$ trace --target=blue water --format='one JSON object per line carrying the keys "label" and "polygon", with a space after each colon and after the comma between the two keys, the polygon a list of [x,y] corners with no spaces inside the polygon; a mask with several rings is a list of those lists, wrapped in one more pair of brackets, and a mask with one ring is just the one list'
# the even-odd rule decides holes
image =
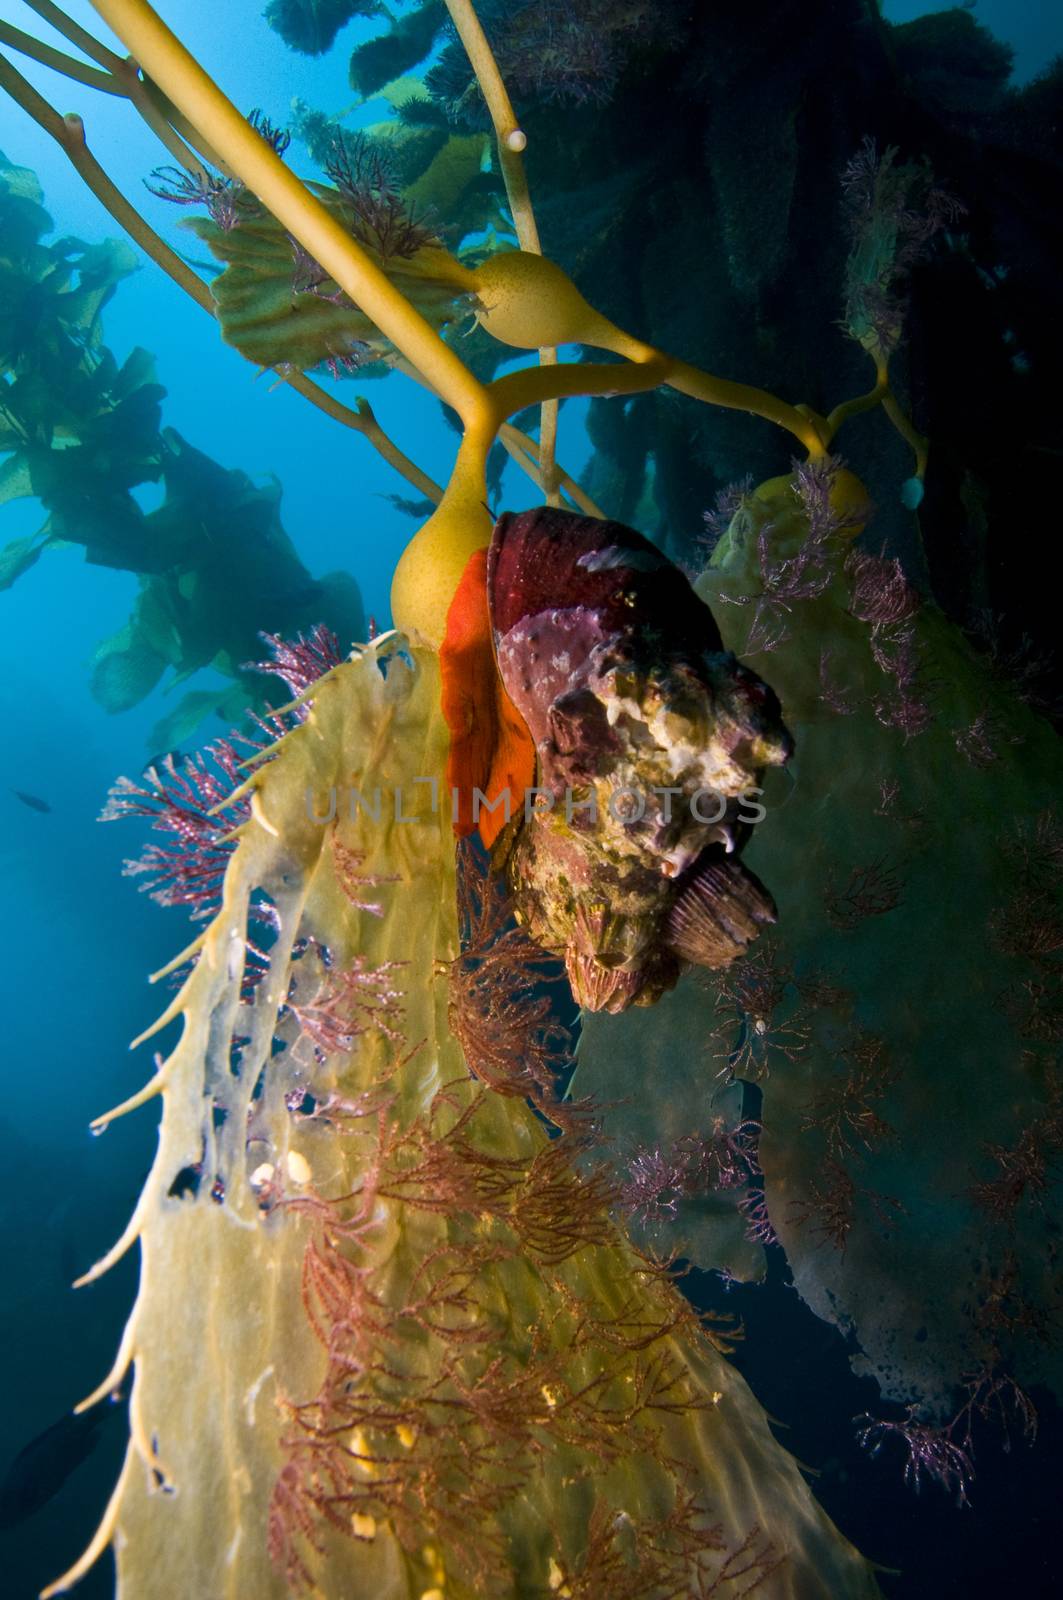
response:
{"label": "blue water", "polygon": [[[144,979],[184,942],[181,917],[161,912],[120,875],[122,859],[139,850],[136,827],[95,821],[114,776],[139,771],[150,753],[150,729],[175,701],[160,687],[132,712],[108,718],[89,694],[87,667],[95,645],[124,622],[137,588],[132,575],[86,565],[77,549],[51,551],[0,600],[0,726],[3,730],[0,800],[5,986],[0,1213],[5,1258],[0,1350],[5,1390],[0,1412],[0,1471],[23,1444],[93,1386],[110,1362],[135,1279],[132,1263],[77,1297],[66,1287],[119,1233],[151,1158],[154,1136],[151,1111],[119,1123],[97,1144],[85,1132],[90,1117],[137,1088],[150,1067],[146,1050],[131,1058],[126,1045],[162,1007]],[[360,583],[366,611],[387,626],[390,573],[414,525],[382,497],[409,492],[358,436],[347,433],[222,345],[205,315],[149,263],[122,285],[103,316],[106,341],[121,361],[138,343],[153,351],[166,393],[162,419],[224,465],[283,484],[282,520],[313,574],[346,566]],[[293,95],[331,112],[351,103],[344,48],[315,61],[294,56],[260,18],[261,0],[167,0],[162,12],[243,110],[258,106],[281,124]],[[0,1593],[21,1600],[74,1557],[107,1496],[122,1441],[119,1427],[51,1504],[23,1525],[0,1533]],[[182,213],[143,190],[142,179],[161,156],[128,107],[20,60],[20,70],[62,109],[82,112],[91,148],[155,227],[177,247],[203,251],[178,225]],[[52,142],[9,105],[0,102],[0,146],[10,161],[36,169],[58,232],[96,241],[117,231]],[[365,386],[380,421],[434,478],[445,480],[455,443],[433,399],[395,377]],[[974,14],[1016,49],[1016,78],[1026,81],[1063,45],[1059,0],[980,0]],[[31,501],[0,508],[0,544],[35,528],[43,514]],[[580,406],[565,411],[560,457],[577,470],[587,453]],[[512,509],[536,503],[536,491],[508,467],[501,499]],[[885,14],[898,22],[936,8],[912,0],[886,0]],[[54,39],[26,9],[7,0],[2,17]],[[112,1582],[105,1562],[79,1592],[103,1600]],[[71,0],[68,13],[106,38],[89,5]],[[11,787],[43,797],[52,808],[44,814],[18,802]],[[386,108],[370,103],[347,125],[372,124]],[[347,48],[377,25],[355,22],[341,37]],[[335,386],[345,400],[360,388],[356,380]],[[291,164],[308,170],[305,153],[295,149]]]}
{"label": "blue water", "polygon": [[[1054,0],[971,0],[963,6],[998,39],[1010,45],[1015,52],[1013,80],[1020,85],[1035,77],[1053,57],[1059,54],[1061,46],[1059,8]],[[905,23],[922,16],[954,9],[949,0],[930,5],[923,0],[882,0],[881,9],[884,16],[893,23]]]}

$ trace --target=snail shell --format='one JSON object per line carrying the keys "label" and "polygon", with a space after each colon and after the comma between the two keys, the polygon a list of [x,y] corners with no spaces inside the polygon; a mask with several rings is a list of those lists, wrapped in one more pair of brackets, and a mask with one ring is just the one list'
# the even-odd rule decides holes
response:
{"label": "snail shell", "polygon": [[719,968],[735,958],[775,914],[769,893],[741,865],[734,849],[741,796],[755,787],[765,766],[784,764],[793,750],[774,692],[724,648],[714,618],[681,572],[642,535],[621,525],[547,507],[498,520],[487,561],[488,600],[496,658],[504,686],[533,739],[544,805],[528,815],[510,843],[506,869],[519,914],[538,943],[564,957],[577,1001],[591,1010],[622,1011],[632,1004],[650,1004],[673,985],[686,962]]}

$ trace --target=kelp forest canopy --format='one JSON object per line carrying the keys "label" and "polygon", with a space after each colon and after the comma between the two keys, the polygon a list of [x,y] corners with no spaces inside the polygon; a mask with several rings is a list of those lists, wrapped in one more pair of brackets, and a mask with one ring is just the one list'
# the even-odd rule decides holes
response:
{"label": "kelp forest canopy", "polygon": [[[280,484],[257,486],[241,471],[225,469],[161,421],[165,389],[158,383],[151,353],[137,347],[120,366],[104,341],[103,312],[117,285],[140,264],[132,247],[116,239],[93,245],[66,236],[47,242],[53,229],[35,173],[0,158],[0,259],[4,385],[0,448],[4,453],[0,497],[6,502],[33,496],[47,514],[38,532],[9,542],[0,554],[0,587],[8,588],[50,548],[81,547],[86,561],[138,574],[140,586],[133,611],[120,633],[100,642],[92,666],[92,692],[106,711],[122,711],[141,701],[169,671],[177,684],[209,665],[233,680],[228,689],[191,691],[154,731],[153,746],[164,751],[185,742],[209,713],[237,722],[246,708],[263,706],[265,684],[253,665],[264,655],[261,633],[293,635],[323,624],[345,640],[361,636],[365,625],[355,577],[341,571],[315,581],[303,565],[280,523]],[[158,482],[165,490],[158,508],[145,511],[133,491]]]}
{"label": "kelp forest canopy", "polygon": [[[1009,86],[1009,51],[960,8],[896,28],[884,25],[872,0],[836,0],[815,10],[771,0],[771,46],[755,19],[716,8],[610,4],[568,8],[543,0],[478,8],[529,139],[525,160],[543,246],[612,319],[664,348],[820,407],[866,388],[865,357],[838,332],[851,239],[838,182],[866,139],[923,169],[964,208],[911,269],[905,339],[892,367],[935,451],[917,541],[897,490],[909,473],[904,444],[880,423],[862,427],[858,464],[878,509],[876,528],[955,619],[1001,659],[1017,658],[1049,701],[1057,694],[1051,584],[1028,585],[1003,529],[1040,527],[1051,496],[1059,424],[1052,218],[1059,184],[1058,73],[1054,67],[1020,91]],[[399,270],[414,246],[437,239],[471,262],[516,242],[484,102],[440,0],[398,6],[393,23],[350,53],[351,88],[389,112],[367,132],[346,127],[343,111],[278,97],[261,114],[306,152],[362,242],[382,242]],[[693,571],[701,565],[703,518],[719,491],[750,476],[755,481],[786,465],[779,438],[738,412],[690,407],[662,389],[619,402],[592,399],[587,492],[614,516],[642,529]],[[220,237],[233,186],[223,176],[182,178],[146,153],[144,179],[192,206],[200,183],[207,217],[193,225],[238,255],[219,292],[232,305],[230,337],[256,362],[330,363],[357,383],[375,371],[364,322],[322,283],[301,282],[281,241],[277,275],[259,258],[253,298],[239,269],[241,229]],[[265,16],[295,52],[343,51],[348,21],[381,15],[375,4],[274,4]],[[133,618],[134,639],[103,673],[128,695],[158,666],[159,638],[145,644]],[[464,359],[488,375],[506,354],[457,308],[448,313]],[[192,668],[233,644],[190,622]],[[282,617],[276,601],[259,627],[298,632],[304,615]],[[300,316],[277,322],[295,278]],[[401,492],[415,515],[425,507],[425,487]],[[316,619],[338,625],[343,617],[319,598]],[[439,293],[425,286],[418,304],[429,310]],[[127,506],[114,507],[116,529],[129,521]],[[242,248],[264,249],[252,228]]]}
{"label": "kelp forest canopy", "polygon": [[[295,55],[348,54],[353,107],[317,106],[263,84],[259,105],[233,108],[143,0],[98,0],[121,56],[46,0],[27,0],[63,47],[0,23],[0,85],[68,159],[126,237],[88,243],[65,236],[16,137],[0,163],[0,502],[35,498],[45,521],[0,551],[0,588],[72,555],[138,575],[130,619],[95,651],[91,692],[111,712],[212,666],[225,688],[193,686],[155,735],[167,756],[113,788],[104,819],[138,817],[151,836],[127,871],[194,922],[154,1033],[178,1023],[148,1082],[95,1125],[160,1099],[160,1145],[128,1229],[87,1280],[139,1244],[141,1285],[113,1367],[89,1401],[128,1391],[131,1437],[117,1488],[87,1553],[47,1593],[62,1593],[113,1542],[120,1594],[137,1600],[162,1565],[192,1594],[470,1600],[474,1595],[859,1597],[908,1591],[871,1567],[902,1539],[839,1486],[882,1463],[948,1517],[1059,1402],[1063,840],[1055,586],[1038,543],[1058,477],[1063,59],[1016,89],[1007,52],[965,7],[891,27],[873,0],[716,6],[630,0],[269,0],[264,18]],[[373,449],[390,465],[412,536],[394,577],[394,630],[366,629],[355,546],[339,571],[313,577],[280,522],[281,488],[220,464],[170,426],[150,352],[115,359],[105,341],[106,306],[144,255],[189,293],[227,344],[317,408],[353,462]],[[772,1301],[784,1280],[831,1332],[836,1370],[863,1397],[847,1434],[855,1465],[811,1488],[773,1431],[731,1307]],[[145,186],[183,224],[176,249],[111,182],[92,137],[92,95],[103,89],[145,123]],[[436,484],[411,437],[388,437],[361,389],[382,379],[426,388],[453,443],[453,472]],[[587,397],[586,460],[566,463],[557,407]],[[545,505],[515,516],[500,501],[510,462]],[[20,56],[61,74],[54,105],[20,73]],[[501,821],[447,795],[519,796]],[[205,750],[178,751],[209,715]]]}
{"label": "kelp forest canopy", "polygon": [[[628,4],[604,0],[569,8],[550,0],[491,0],[477,9],[529,139],[524,159],[543,247],[615,322],[688,359],[824,409],[867,386],[864,357],[839,331],[852,238],[838,181],[866,141],[899,151],[898,168],[914,165],[963,206],[932,249],[911,264],[904,341],[893,366],[935,451],[916,544],[896,490],[909,473],[904,448],[881,423],[839,441],[873,492],[879,542],[887,536],[957,622],[990,633],[989,647],[1005,656],[1021,648],[1028,665],[1051,676],[1055,605],[1007,555],[1010,528],[1041,528],[1053,494],[1059,432],[1057,277],[1061,73],[1056,63],[1020,90],[1010,84],[1011,52],[960,6],[898,27],[884,24],[875,0],[834,0],[811,9],[792,0],[765,0],[751,7]],[[360,96],[386,92],[395,102],[394,122],[381,128],[396,176],[449,241],[505,239],[503,181],[479,155],[491,123],[466,57],[438,0],[403,5],[392,26],[350,54],[350,84]],[[686,406],[664,389],[623,402],[591,401],[589,491],[615,518],[636,526],[693,567],[703,515],[722,488],[783,469],[782,440],[740,413]],[[344,50],[343,24],[375,6],[278,3],[265,16],[295,51]],[[294,125],[322,164],[338,131],[325,109],[298,105]],[[475,332],[461,350],[491,371],[504,352]],[[894,183],[877,197],[885,210],[905,208]]]}

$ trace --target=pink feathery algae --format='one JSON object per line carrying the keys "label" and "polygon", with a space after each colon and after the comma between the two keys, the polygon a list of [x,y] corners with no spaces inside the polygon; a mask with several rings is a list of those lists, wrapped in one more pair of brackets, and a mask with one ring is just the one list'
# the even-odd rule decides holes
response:
{"label": "pink feathery algae", "polygon": [[238,227],[240,223],[259,214],[261,209],[256,199],[239,180],[218,175],[207,170],[192,174],[180,168],[166,166],[155,169],[145,183],[150,192],[158,198],[183,206],[193,205],[202,206],[213,223],[225,233]]}
{"label": "pink feathery algae", "polygon": [[1052,712],[1053,706],[1042,697],[1042,685],[1051,672],[1054,658],[1050,650],[1038,649],[1028,633],[1023,633],[1016,639],[1005,639],[1005,618],[987,608],[979,608],[974,612],[969,627],[970,634],[980,648],[995,679],[1011,688],[1016,695],[1038,710]]}
{"label": "pink feathery algae", "polygon": [[[756,550],[755,583],[745,593],[722,588],[717,598],[730,604],[750,608],[750,620],[744,646],[745,653],[773,652],[788,640],[800,602],[814,601],[823,595],[833,579],[838,553],[867,517],[864,505],[844,505],[835,491],[843,469],[840,460],[828,457],[819,462],[796,463],[786,490],[783,515],[769,515],[766,504],[750,494],[725,495],[720,512],[733,505],[728,540],[739,535]],[[721,540],[718,536],[713,549],[719,549]]]}
{"label": "pink feathery algae", "polygon": [[988,767],[1000,759],[1001,745],[1020,743],[1022,736],[1009,729],[1000,716],[983,708],[968,725],[955,735],[956,748],[971,765],[982,768]]}
{"label": "pink feathery algae", "polygon": [[631,1215],[644,1221],[657,1221],[663,1216],[675,1216],[678,1203],[686,1188],[686,1169],[684,1161],[671,1152],[665,1152],[659,1147],[637,1147],[627,1161],[627,1180],[621,1189],[621,1202]]}
{"label": "pink feathery algae", "polygon": [[716,494],[713,507],[702,514],[705,531],[696,538],[694,555],[688,575],[693,581],[700,572],[727,531],[744,500],[754,488],[752,476],[748,475],[741,480],[727,485]]}
{"label": "pink feathery algae", "polygon": [[[577,9],[559,0],[516,0],[516,4],[488,0],[477,7],[504,79],[515,93],[544,101],[600,105],[611,99],[633,50],[665,47],[680,36],[682,9],[672,0],[633,4],[628,0],[583,0]],[[470,84],[468,61],[455,44],[446,51],[440,64],[429,72],[428,85],[432,95],[449,103],[454,114],[472,111],[480,96],[474,79]]]}
{"label": "pink feathery algae", "polygon": [[762,1189],[752,1189],[742,1199],[739,1204],[739,1210],[747,1222],[746,1235],[751,1242],[764,1247],[777,1246],[780,1241],[769,1212],[766,1198]]}
{"label": "pink feathery algae", "polygon": [[894,909],[902,900],[903,884],[898,873],[885,861],[880,859],[851,868],[847,881],[842,883],[832,875],[828,877],[824,898],[828,920],[835,928],[846,931],[854,930],[865,918],[882,915]]}
{"label": "pink feathery algae", "polygon": [[830,647],[825,647],[820,651],[819,670],[819,698],[834,714],[846,716],[851,715],[857,710],[847,686],[834,676],[834,653]]}
{"label": "pink feathery algae", "polygon": [[725,1060],[719,1076],[756,1082],[768,1076],[773,1068],[795,1060],[808,1048],[810,1033],[806,1010],[789,968],[779,963],[777,950],[769,946],[735,967],[716,984],[713,1038],[716,1058]]}
{"label": "pink feathery algae", "polygon": [[920,604],[919,595],[905,574],[898,559],[871,555],[855,549],[845,563],[845,571],[851,582],[850,607],[853,615],[876,630],[895,625],[914,615]]}
{"label": "pink feathery algae", "polygon": [[994,1218],[1005,1223],[1013,1221],[1016,1209],[1024,1200],[1044,1209],[1046,1192],[1063,1162],[1063,1086],[1054,1078],[1049,1085],[1047,1104],[1041,1114],[1023,1126],[1013,1144],[986,1142],[983,1155],[994,1165],[994,1176],[974,1184],[969,1191],[974,1202]]}
{"label": "pink feathery algae", "polygon": [[369,136],[337,130],[325,164],[326,173],[342,198],[344,218],[353,236],[374,249],[384,261],[410,258],[427,245],[439,243],[436,234],[408,209],[385,155]]}
{"label": "pink feathery algae", "polygon": [[857,1220],[856,1203],[862,1199],[883,1234],[906,1210],[898,1197],[881,1193],[857,1181],[848,1163],[839,1157],[828,1156],[819,1163],[802,1196],[791,1201],[787,1211],[787,1221],[791,1229],[808,1228],[809,1235],[818,1243],[828,1242],[837,1251],[844,1252],[852,1229]]}
{"label": "pink feathery algae", "polygon": [[1000,948],[1009,954],[1024,957],[1036,965],[1048,965],[1063,949],[1063,919],[1054,895],[1041,886],[1019,884],[1013,896],[990,920],[990,930]]}
{"label": "pink feathery algae", "polygon": [[1014,1432],[1027,1444],[1032,1444],[1037,1434],[1038,1416],[1032,1400],[1010,1374],[988,1365],[965,1380],[966,1396],[956,1413],[945,1423],[937,1424],[921,1419],[913,1405],[903,1420],[881,1420],[866,1414],[858,1419],[858,1440],[875,1457],[890,1440],[904,1446],[903,1473],[905,1483],[918,1493],[924,1481],[934,1483],[953,1497],[957,1508],[970,1505],[970,1490],[975,1478],[974,1423],[989,1424],[1009,1451]]}
{"label": "pink feathery algae", "polygon": [[621,1206],[641,1221],[657,1221],[664,1217],[675,1217],[680,1199],[745,1185],[757,1174],[755,1147],[759,1125],[750,1118],[730,1128],[722,1116],[716,1116],[708,1136],[689,1134],[674,1140],[668,1148],[637,1146],[626,1161],[626,1176],[620,1191]]}
{"label": "pink feathery algae", "polygon": [[289,130],[273,123],[261,109],[256,107],[248,115],[248,122],[277,156],[283,157],[291,144],[291,134]]}
{"label": "pink feathery algae", "polygon": [[[304,1261],[303,1290],[308,1316],[327,1357],[326,1375],[313,1401],[286,1404],[285,1463],[274,1491],[269,1530],[272,1558],[299,1588],[310,1578],[304,1550],[322,1550],[321,1533],[329,1524],[355,1538],[373,1537],[386,1519],[404,1544],[440,1535],[445,1520],[458,1519],[480,1531],[450,1563],[482,1591],[505,1581],[505,1543],[498,1520],[526,1489],[528,1473],[544,1449],[560,1446],[592,1451],[600,1470],[621,1453],[618,1431],[663,1413],[678,1416],[703,1405],[667,1348],[672,1335],[697,1323],[696,1313],[678,1299],[663,1315],[641,1305],[636,1293],[606,1317],[559,1279],[556,1306],[522,1331],[523,1354],[511,1353],[474,1288],[484,1270],[512,1255],[503,1230],[512,1228],[517,1248],[544,1273],[555,1274],[572,1258],[615,1237],[608,1210],[613,1191],[601,1176],[581,1174],[572,1165],[568,1139],[548,1141],[530,1156],[492,1155],[481,1142],[494,1091],[479,1087],[469,1099],[451,1085],[437,1092],[440,1126],[394,1127],[382,1113],[370,1125],[359,1191],[332,1203],[311,1194],[288,1203],[317,1221]],[[401,1300],[386,1294],[366,1259],[384,1202],[450,1220],[449,1236],[421,1259]],[[435,1377],[411,1371],[405,1352],[415,1329],[440,1350],[441,1368]],[[459,1241],[453,1223],[464,1213],[481,1220],[480,1230]]]}
{"label": "pink feathery algae", "polygon": [[803,1130],[817,1128],[822,1132],[831,1155],[839,1159],[869,1151],[886,1139],[894,1137],[894,1131],[876,1107],[885,1099],[897,1070],[889,1063],[882,1040],[860,1035],[840,1051],[840,1070],[831,1078],[815,1086],[804,1112]]}
{"label": "pink feathery algae", "polygon": [[924,256],[932,238],[962,215],[965,207],[934,182],[928,167],[897,163],[897,149],[891,146],[879,154],[874,142],[867,138],[842,173],[842,190],[852,243],[846,269],[845,325],[850,335],[879,359],[885,360],[898,344],[905,319],[907,280],[914,265]]}
{"label": "pink feathery algae", "polygon": [[464,840],[458,850],[458,913],[463,947],[447,968],[449,1024],[473,1075],[499,1092],[526,1098],[553,1121],[568,1126],[579,1116],[582,1108],[560,1100],[557,1075],[569,1063],[570,1035],[556,1018],[550,989],[562,976],[556,959],[533,942],[526,931],[513,923],[513,903],[501,878],[486,874],[470,842]]}
{"label": "pink feathery algae", "polygon": [[[226,867],[235,845],[233,834],[251,815],[250,797],[242,792],[248,764],[266,753],[276,738],[307,716],[306,706],[297,706],[279,714],[269,710],[249,717],[258,736],[234,731],[190,755],[170,752],[146,769],[140,781],[120,776],[113,785],[100,819],[106,821],[137,817],[149,819],[152,830],[165,836],[166,843],[149,842],[140,858],[124,862],[124,875],[145,877],[140,888],[163,906],[187,906],[193,919],[201,920],[215,914]],[[280,676],[294,695],[300,695],[342,660],[335,636],[324,625],[318,625],[289,642],[276,635],[262,634],[272,660],[249,667]],[[251,754],[241,755],[236,746],[244,745]]]}
{"label": "pink feathery algae", "polygon": [[[203,166],[191,171],[181,167],[165,166],[154,170],[144,182],[149,191],[158,198],[182,206],[197,205],[203,207],[212,221],[224,232],[229,232],[244,222],[264,216],[263,208],[255,195],[237,178],[218,174]],[[274,126],[257,107],[249,115],[248,122],[276,154],[283,156],[289,145],[291,136],[286,130]]]}
{"label": "pink feathery algae", "polygon": [[398,881],[397,875],[367,872],[364,868],[367,853],[351,849],[344,845],[338,834],[334,833],[331,840],[332,852],[338,885],[349,902],[358,909],[378,917],[384,915],[384,907],[381,898],[366,899],[367,892]]}
{"label": "pink feathery algae", "polygon": [[285,1010],[296,1020],[300,1036],[293,1049],[294,1059],[299,1059],[300,1044],[305,1040],[319,1063],[332,1054],[350,1051],[360,1035],[372,1027],[396,1043],[402,1036],[397,1025],[401,1016],[401,990],[394,986],[398,963],[388,962],[374,967],[357,955],[345,968],[306,974],[301,963],[294,969]]}
{"label": "pink feathery algae", "polygon": [[[627,1516],[611,1520],[600,1511],[595,1513],[588,1530],[587,1552],[577,1564],[557,1563],[551,1574],[554,1590],[575,1600],[594,1600],[607,1593],[611,1600],[642,1600],[646,1594],[688,1595],[698,1600],[716,1596],[755,1595],[784,1564],[785,1557],[755,1523],[736,1546],[730,1548],[720,1526],[712,1522],[711,1513],[688,1492],[660,1524]],[[633,1565],[629,1552],[634,1543],[640,1554]]]}
{"label": "pink feathery algae", "polygon": [[869,1416],[860,1419],[859,1442],[876,1457],[888,1441],[896,1441],[905,1451],[903,1470],[905,1483],[918,1492],[925,1480],[936,1483],[953,1497],[957,1506],[968,1505],[968,1492],[974,1469],[970,1453],[951,1438],[945,1429],[919,1421],[911,1412],[906,1420],[896,1421],[877,1420]]}
{"label": "pink feathery algae", "polygon": [[880,672],[891,681],[888,691],[872,696],[873,713],[884,726],[896,728],[907,740],[926,730],[933,718],[930,695],[933,689],[920,654],[914,621],[921,604],[919,593],[907,578],[899,562],[856,550],[847,559],[844,570],[850,584],[849,609],[853,617],[869,626],[871,655]]}
{"label": "pink feathery algae", "polygon": [[[278,635],[263,632],[260,636],[271,652],[269,661],[248,664],[248,669],[280,677],[294,697],[300,697],[314,683],[345,659],[336,636],[325,624],[316,624],[305,634],[298,634],[291,642]],[[305,707],[299,710],[305,718]]]}
{"label": "pink feathery algae", "polygon": [[150,819],[152,830],[165,836],[166,843],[149,843],[140,858],[124,862],[123,874],[144,876],[140,888],[163,906],[186,906],[194,920],[210,917],[217,911],[224,874],[234,847],[231,832],[251,815],[248,798],[230,799],[242,781],[238,771],[242,760],[230,739],[218,739],[200,753],[184,757],[171,753],[146,769],[141,781],[120,777],[112,788],[100,820],[111,821],[135,816]]}

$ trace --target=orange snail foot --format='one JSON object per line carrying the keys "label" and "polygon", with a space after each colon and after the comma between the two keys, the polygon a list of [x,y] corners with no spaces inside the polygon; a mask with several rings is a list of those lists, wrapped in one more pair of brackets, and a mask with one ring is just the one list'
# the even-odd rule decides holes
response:
{"label": "orange snail foot", "polygon": [[[535,781],[535,749],[527,727],[507,694],[496,666],[487,598],[487,548],[475,551],[468,561],[448,611],[445,637],[440,650],[443,712],[451,735],[446,781],[451,794],[457,791],[455,834],[462,839],[478,829],[483,843],[490,849],[506,822],[506,806],[489,809],[509,789],[511,815],[523,805],[525,792]],[[475,789],[486,797],[475,816],[473,801]]]}

